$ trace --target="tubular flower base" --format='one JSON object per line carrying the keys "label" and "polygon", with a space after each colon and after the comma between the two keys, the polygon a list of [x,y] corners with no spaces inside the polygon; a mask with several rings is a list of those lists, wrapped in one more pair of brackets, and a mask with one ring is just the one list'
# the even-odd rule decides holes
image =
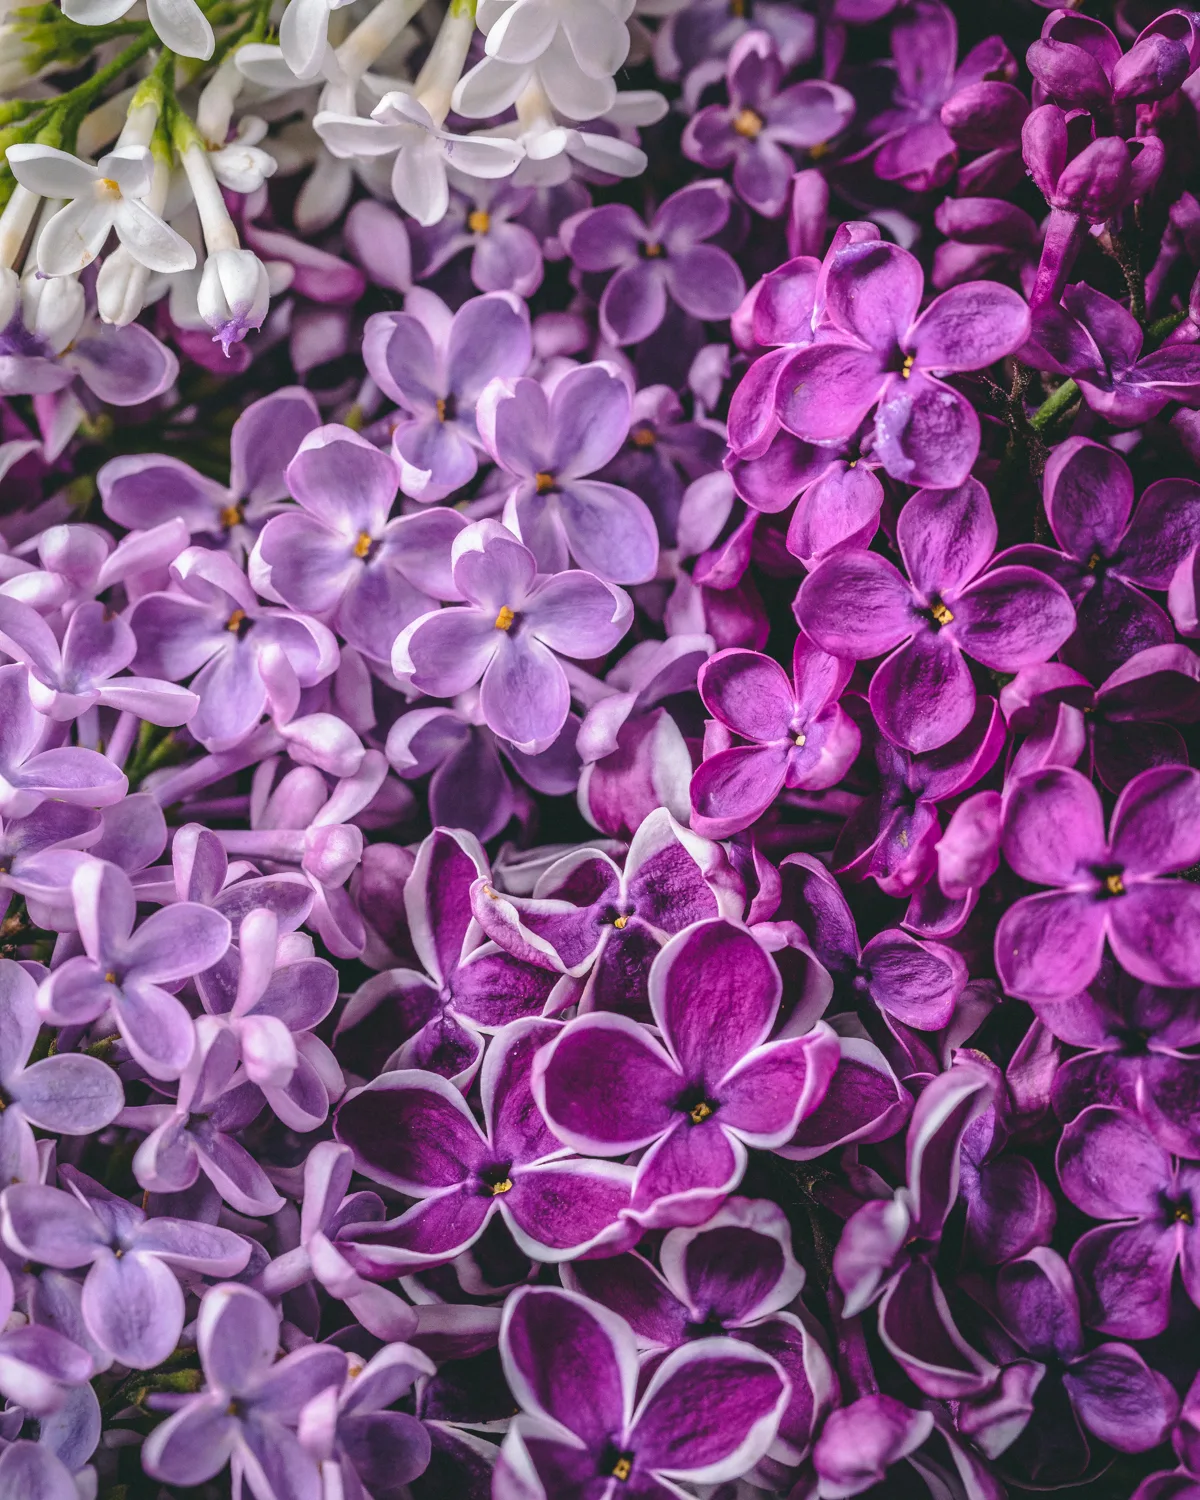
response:
{"label": "tubular flower base", "polygon": [[1200,1500],[1200,12],[1147,0],[50,0],[6,9],[0,25],[0,1500],[1007,1500],[1059,1490],[1080,1500]]}

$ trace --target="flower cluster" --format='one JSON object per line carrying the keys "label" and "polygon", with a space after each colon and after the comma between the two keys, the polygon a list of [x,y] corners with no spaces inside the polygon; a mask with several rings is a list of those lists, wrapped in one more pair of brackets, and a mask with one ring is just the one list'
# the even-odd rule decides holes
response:
{"label": "flower cluster", "polygon": [[1146,0],[981,0],[146,0],[54,0],[7,11],[0,32],[0,1319],[0,1500],[770,1500],[989,1500],[1064,1488],[1087,1500],[1194,1500],[1200,1493],[1200,361],[1200,14]]}

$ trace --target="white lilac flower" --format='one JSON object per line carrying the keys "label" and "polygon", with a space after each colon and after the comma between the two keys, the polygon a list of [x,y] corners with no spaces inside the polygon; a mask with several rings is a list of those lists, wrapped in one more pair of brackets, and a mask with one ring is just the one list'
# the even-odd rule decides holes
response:
{"label": "white lilac flower", "polygon": [[[153,29],[164,46],[184,57],[207,59],[213,55],[215,41],[212,26],[195,0],[146,0],[146,10]],[[81,25],[92,26],[106,25],[120,20],[132,7],[136,0],[63,0],[62,9],[67,18]]]}

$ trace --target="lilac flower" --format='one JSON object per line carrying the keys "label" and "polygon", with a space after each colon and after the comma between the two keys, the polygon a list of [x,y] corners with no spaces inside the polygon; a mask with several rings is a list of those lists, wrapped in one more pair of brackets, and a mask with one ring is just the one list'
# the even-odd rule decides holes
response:
{"label": "lilac flower", "polygon": [[330,630],[316,620],[281,609],[263,609],[237,565],[228,555],[191,547],[171,565],[177,590],[147,594],[135,603],[128,621],[139,643],[134,667],[175,682],[187,677],[202,701],[189,726],[194,737],[211,750],[229,749],[240,743],[258,724],[272,697],[263,663],[285,690],[289,680],[305,688],[325,679],[337,664],[337,646]]}
{"label": "lilac flower", "polygon": [[287,470],[287,483],[300,508],[271,516],[256,542],[250,568],[259,565],[258,588],[270,592],[294,609],[326,618],[344,642],[378,662],[387,662],[396,634],[441,598],[455,597],[445,558],[465,522],[449,509],[388,521],[401,476],[398,464],[349,429],[331,424],[311,431],[302,441]]}
{"label": "lilac flower", "polygon": [[34,295],[29,295],[0,332],[0,396],[27,394],[40,397],[50,411],[77,400],[73,388],[76,380],[89,395],[106,404],[132,408],[161,395],[173,385],[180,371],[177,356],[145,327],[135,322],[121,328],[103,324],[95,313],[84,309],[82,296],[77,317],[52,330],[42,328]]}
{"label": "lilac flower", "polygon": [[527,299],[537,291],[543,280],[543,254],[539,237],[521,219],[533,200],[534,189],[476,179],[469,183],[471,196],[453,192],[447,212],[439,223],[428,228],[417,227],[412,234],[417,280],[427,280],[467,249],[473,250],[470,267],[471,281],[480,293],[508,292]]}
{"label": "lilac flower", "polygon": [[250,1244],[231,1232],[212,1225],[171,1218],[147,1219],[144,1213],[65,1165],[59,1170],[72,1193],[32,1183],[8,1187],[0,1198],[0,1227],[6,1244],[18,1254],[41,1264],[66,1269],[89,1266],[83,1289],[82,1312],[91,1336],[114,1357],[133,1368],[150,1368],[163,1362],[176,1348],[184,1322],[184,1294],[171,1267],[224,1278],[241,1271],[250,1257]]}
{"label": "lilac flower", "polygon": [[264,1106],[263,1096],[254,1084],[235,1080],[239,1059],[238,1043],[227,1029],[202,1020],[196,1024],[196,1045],[181,1078],[175,1102],[128,1107],[120,1117],[122,1123],[148,1132],[133,1158],[134,1177],[148,1193],[180,1193],[192,1188],[202,1172],[231,1207],[244,1214],[265,1215],[279,1211],[283,1202],[258,1162],[234,1136],[255,1120]]}
{"label": "lilac flower", "polygon": [[[996,1296],[1001,1322],[1023,1350],[1047,1367],[1039,1386],[1030,1427],[1009,1453],[1009,1461],[1025,1450],[1038,1451],[1039,1439],[1054,1456],[1055,1468],[1033,1476],[1042,1481],[1072,1479],[1083,1473],[1089,1456],[1085,1433],[1124,1453],[1147,1451],[1162,1442],[1177,1414],[1179,1401],[1172,1386],[1127,1345],[1109,1342],[1087,1351],[1078,1296],[1070,1268],[1054,1250],[1040,1246],[1003,1266],[997,1275]],[[1064,1394],[1070,1418],[1061,1408]]]}
{"label": "lilac flower", "polygon": [[247,406],[234,423],[230,435],[230,480],[227,487],[213,481],[179,460],[167,455],[130,454],[111,459],[98,471],[97,481],[105,514],[120,525],[131,528],[150,528],[169,518],[179,517],[190,534],[237,540],[245,546],[247,533],[287,495],[284,473],[304,437],[321,423],[319,413],[311,395],[299,386],[280,389]]}
{"label": "lilac flower", "polygon": [[0,1332],[0,1393],[34,1417],[45,1418],[66,1405],[72,1389],[80,1387],[91,1378],[95,1368],[91,1357],[84,1349],[53,1328],[27,1322],[8,1328],[14,1312],[14,1290],[12,1278],[6,1266],[0,1262],[0,1312],[4,1313],[5,1331]]}
{"label": "lilac flower", "polygon": [[839,782],[861,748],[858,728],[836,701],[850,677],[851,665],[821,650],[801,631],[794,646],[791,682],[775,662],[757,653],[730,649],[713,655],[699,673],[698,687],[705,706],[730,734],[750,743],[713,749],[693,776],[691,790],[695,830],[712,837],[722,838],[749,825],[766,811],[783,786],[822,790]]}
{"label": "lilac flower", "polygon": [[150,916],[135,930],[136,896],[129,878],[117,865],[90,859],[75,872],[70,887],[84,953],[62,962],[39,987],[37,1006],[43,1017],[61,1025],[89,1024],[110,1010],[124,1042],[140,1065],[155,1079],[178,1079],[192,1055],[194,1041],[192,1019],[183,1005],[166,987],[209,968],[227,951],[231,935],[228,920],[211,909],[191,903],[177,903]]}
{"label": "lilac flower", "polygon": [[484,932],[515,958],[585,981],[579,998],[580,1008],[645,1014],[647,981],[651,965],[665,942],[691,924],[719,916],[737,919],[742,910],[742,893],[720,847],[676,824],[665,809],[656,809],[638,826],[621,870],[602,850],[581,848],[554,862],[539,878],[530,897],[503,895],[488,879],[477,880],[472,888],[472,911]]}
{"label": "lilac flower", "polygon": [[85,1136],[104,1128],[116,1118],[125,1100],[118,1075],[99,1058],[63,1051],[30,1064],[28,1060],[36,1042],[40,1020],[36,1009],[37,985],[26,969],[8,959],[0,959],[0,1086],[5,1106],[0,1118],[0,1181],[32,1183],[39,1179],[38,1154],[32,1126],[66,1136]]}
{"label": "lilac flower", "polygon": [[[31,917],[38,925],[60,930],[47,907],[64,908],[68,927],[73,925],[69,888],[71,875],[82,856],[80,846],[91,846],[102,834],[101,816],[96,811],[46,799],[24,817],[0,819],[0,903],[6,914],[14,895],[24,895]],[[137,803],[137,798],[127,798],[121,803],[114,803],[109,810],[120,810]]]}
{"label": "lilac flower", "polygon": [[385,1068],[422,1069],[466,1088],[479,1068],[485,1046],[481,1030],[495,1031],[511,1021],[561,1009],[569,1003],[573,988],[544,966],[535,967],[489,943],[471,915],[471,891],[475,882],[490,877],[486,856],[472,834],[438,828],[421,844],[402,893],[410,943],[423,970],[393,968],[367,981],[352,997],[338,1020],[338,1038],[361,1027],[371,1032],[386,1031]]}
{"label": "lilac flower", "polygon": [[197,1327],[197,1345],[207,1384],[199,1394],[184,1398],[179,1408],[150,1434],[143,1448],[142,1463],[148,1475],[174,1485],[202,1484],[232,1462],[236,1485],[243,1475],[253,1491],[282,1500],[316,1500],[321,1488],[316,1462],[305,1453],[293,1430],[308,1402],[333,1385],[340,1387],[346,1371],[346,1355],[330,1345],[309,1345],[275,1362],[280,1330],[280,1316],[260,1294],[244,1286],[225,1284],[209,1289],[202,1302]]}
{"label": "lilac flower", "polygon": [[609,1258],[578,1261],[563,1269],[564,1283],[625,1318],[643,1350],[657,1356],[685,1345],[701,1331],[710,1336],[725,1335],[763,1350],[780,1364],[791,1381],[791,1390],[771,1456],[792,1465],[803,1461],[816,1430],[836,1396],[834,1371],[797,1306],[805,1273],[792,1254],[789,1226],[779,1206],[766,1201],[732,1198],[700,1228],[674,1228],[665,1236],[659,1253],[660,1271],[636,1252]]}
{"label": "lilac flower", "polygon": [[1017,293],[994,282],[967,282],[939,295],[918,317],[924,277],[916,258],[896,246],[864,240],[838,251],[828,272],[824,313],[825,332],[819,341],[792,354],[776,376],[777,411],[784,428],[810,443],[828,443],[848,440],[874,410],[875,447],[890,475],[914,485],[951,487],[963,484],[979,450],[979,421],[967,399],[935,376],[939,373],[980,370],[1020,348],[1029,333],[1029,311]]}
{"label": "lilac flower", "polygon": [[1063,1191],[1088,1217],[1108,1221],[1078,1238],[1070,1254],[1070,1264],[1083,1289],[1085,1320],[1104,1334],[1137,1339],[1154,1337],[1168,1327],[1172,1277],[1177,1263],[1185,1292],[1200,1306],[1200,1282],[1195,1234],[1195,1206],[1200,1180],[1195,1164],[1172,1158],[1135,1115],[1099,1104],[1088,1107],[1063,1131],[1056,1160]]}
{"label": "lilac flower", "polygon": [[635,1486],[632,1492],[654,1497],[671,1493],[673,1479],[715,1484],[746,1472],[767,1451],[786,1406],[789,1389],[786,1375],[770,1356],[741,1342],[723,1338],[701,1339],[669,1354],[637,1401],[638,1358],[634,1335],[623,1319],[572,1292],[547,1287],[522,1289],[507,1301],[500,1339],[506,1379],[521,1408],[504,1443],[502,1464],[530,1496],[616,1492],[612,1481]]}
{"label": "lilac flower", "polygon": [[724,451],[721,430],[713,424],[686,420],[680,400],[671,386],[651,385],[638,390],[632,400],[630,432],[625,445],[604,471],[609,479],[638,494],[654,513],[664,547],[676,542],[680,508],[684,493],[684,479],[694,480],[718,467]]}
{"label": "lilac flower", "polygon": [[751,208],[768,218],[780,217],[788,203],[795,163],[788,150],[822,147],[845,128],[854,114],[854,99],[845,89],[816,78],[781,88],[785,70],[775,40],[765,31],[752,31],[739,38],[730,51],[725,74],[729,105],[708,105],[693,116],[685,129],[682,145],[685,156],[714,171],[733,165],[733,186],[739,197]]}
{"label": "lilac flower", "polygon": [[1026,62],[1044,97],[1067,109],[1087,109],[1101,116],[1117,104],[1146,103],[1165,98],[1182,84],[1196,64],[1191,55],[1192,28],[1149,25],[1127,53],[1123,55],[1120,41],[1106,25],[1088,16],[1053,13],[1043,24],[1041,38],[1029,47]]}
{"label": "lilac flower", "polygon": [[1003,852],[1011,868],[1025,880],[1057,888],[1018,900],[1004,913],[995,935],[996,966],[1006,990],[1023,998],[1051,1001],[1077,993],[1090,984],[1100,967],[1106,940],[1121,966],[1146,983],[1176,987],[1200,983],[1200,948],[1197,944],[1200,895],[1191,883],[1160,878],[1190,867],[1200,859],[1200,848],[1194,820],[1200,797],[1200,773],[1189,768],[1168,766],[1145,771],[1127,783],[1118,799],[1106,838],[1101,800],[1093,785],[1077,772],[1053,767],[1019,780],[1005,800]]}
{"label": "lilac flower", "polygon": [[[730,7],[729,0],[694,0],[691,4],[669,11],[655,35],[654,60],[661,77],[685,80],[691,93],[720,78],[725,56],[751,24],[746,14]],[[812,58],[816,47],[817,28],[814,16],[774,0],[766,0],[753,8],[753,25],[773,37],[789,70]]]}
{"label": "lilac flower", "polygon": [[891,653],[871,677],[870,704],[885,735],[917,754],[943,746],[965,729],[975,710],[975,688],[964,656],[972,657],[993,670],[1011,672],[1051,657],[1073,631],[1075,615],[1064,589],[1029,567],[988,567],[997,541],[997,524],[985,489],[972,478],[954,490],[921,490],[906,503],[897,524],[897,540],[911,583],[886,559],[868,551],[848,550],[832,554],[805,580],[797,599],[797,617],[818,645],[833,655],[863,659]]}
{"label": "lilac flower", "polygon": [[626,205],[608,204],[568,218],[560,230],[564,247],[579,271],[593,273],[616,271],[606,286],[598,308],[604,336],[617,345],[639,342],[653,334],[665,318],[669,296],[690,316],[715,323],[730,317],[743,297],[746,285],[729,252],[706,242],[721,231],[729,219],[732,198],[725,184],[715,179],[693,183],[666,198],[648,225]]}
{"label": "lilac flower", "polygon": [[454,585],[465,605],[424,614],[401,632],[392,651],[392,669],[415,687],[438,697],[451,697],[481,683],[480,707],[490,728],[528,754],[536,754],[552,745],[567,718],[570,695],[568,680],[556,656],[579,657],[608,653],[628,630],[633,608],[624,591],[586,572],[571,571],[538,580],[535,555],[496,521],[483,521],[470,524],[454,541],[450,559]]}
{"label": "lilac flower", "polygon": [[891,1396],[874,1393],[831,1412],[813,1450],[813,1466],[819,1479],[819,1495],[837,1500],[863,1493],[884,1481],[889,1470],[922,1447],[934,1430],[934,1419],[928,1411],[915,1411]]}
{"label": "lilac flower", "polygon": [[127,780],[115,765],[93,750],[69,745],[44,749],[46,720],[36,711],[31,700],[28,675],[24,665],[0,666],[0,807],[7,818],[26,817],[47,798],[74,806],[100,808],[120,801],[127,791]]}
{"label": "lilac flower", "polygon": [[1061,307],[1049,301],[1037,304],[1028,343],[1022,351],[1023,361],[1039,369],[1074,378],[1088,406],[1117,427],[1136,427],[1156,415],[1172,400],[1194,406],[1200,403],[1200,348],[1192,344],[1171,344],[1143,356],[1143,330],[1131,313],[1115,301],[1081,282],[1065,288]]}
{"label": "lilac flower", "polygon": [[571,1021],[534,1063],[534,1094],[555,1135],[575,1149],[599,1155],[619,1155],[648,1147],[638,1164],[630,1214],[648,1228],[703,1222],[740,1183],[748,1160],[747,1146],[766,1149],[784,1144],[819,1103],[837,1064],[838,1050],[832,1033],[822,1023],[805,1035],[769,1040],[778,1012],[782,985],[776,965],[749,933],[722,919],[697,923],[668,942],[650,968],[650,1007],[663,1041],[624,1015],[598,1011]]}
{"label": "lilac flower", "polygon": [[424,502],[440,500],[471,482],[477,472],[480,441],[474,411],[482,391],[493,378],[516,379],[528,368],[533,353],[526,305],[510,292],[499,292],[466,301],[455,314],[431,292],[418,288],[407,293],[404,313],[377,313],[367,320],[362,355],[373,380],[405,413],[392,432],[393,451],[400,468],[400,485],[405,494]]}
{"label": "lilac flower", "polygon": [[1028,297],[1032,287],[1040,239],[1038,227],[1028,212],[1004,199],[980,196],[944,199],[935,212],[936,227],[947,238],[934,252],[932,283],[939,290],[984,276],[997,276],[1014,283]]}
{"label": "lilac flower", "polygon": [[364,1274],[381,1278],[417,1268],[445,1264],[469,1249],[498,1212],[520,1249],[536,1261],[558,1261],[629,1243],[637,1234],[622,1217],[630,1202],[634,1169],[613,1163],[581,1160],[566,1152],[535,1105],[529,1079],[536,1053],[561,1032],[561,1023],[532,1019],[514,1022],[501,1031],[488,1049],[479,1081],[484,1123],[481,1130],[461,1093],[441,1077],[413,1070],[390,1071],[350,1094],[337,1111],[337,1137],[352,1148],[359,1172],[420,1201],[403,1215],[384,1224],[343,1229],[341,1252]]}

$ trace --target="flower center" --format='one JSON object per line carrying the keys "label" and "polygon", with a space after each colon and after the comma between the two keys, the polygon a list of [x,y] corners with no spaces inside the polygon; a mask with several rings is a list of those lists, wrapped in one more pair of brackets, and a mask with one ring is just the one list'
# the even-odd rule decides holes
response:
{"label": "flower center", "polygon": [[507,632],[511,629],[515,619],[515,613],[509,606],[505,605],[500,608],[494,622],[494,627],[499,630]]}
{"label": "flower center", "polygon": [[468,215],[467,226],[470,232],[476,234],[487,234],[490,229],[490,214],[483,210],[474,210]]}
{"label": "flower center", "polygon": [[225,628],[228,632],[240,634],[242,625],[246,619],[246,612],[240,608],[236,608],[232,613],[226,623]]}
{"label": "flower center", "polygon": [[1111,873],[1104,877],[1103,883],[1105,891],[1111,896],[1116,897],[1125,894],[1125,888],[1121,875],[1117,873]]}
{"label": "flower center", "polygon": [[109,178],[101,178],[98,185],[106,196],[119,198],[121,194],[120,186],[116,180]]}
{"label": "flower center", "polygon": [[662,246],[657,242],[651,241],[643,244],[641,248],[641,253],[644,258],[658,258],[662,256],[663,252]]}
{"label": "flower center", "polygon": [[1177,1204],[1174,1209],[1174,1217],[1175,1221],[1189,1226],[1194,1223],[1192,1206],[1190,1202],[1186,1200]]}
{"label": "flower center", "polygon": [[616,1458],[610,1471],[610,1476],[621,1482],[627,1482],[631,1476],[633,1465],[633,1454],[629,1452],[620,1452]]}
{"label": "flower center", "polygon": [[626,927],[629,920],[628,915],[620,915],[614,920],[613,925],[617,930],[622,930]]}
{"label": "flower center", "polygon": [[940,627],[944,627],[953,621],[954,615],[944,603],[939,600],[930,608],[930,613],[935,623]]}
{"label": "flower center", "polygon": [[353,550],[354,556],[359,559],[365,559],[370,552],[374,541],[366,531],[360,533],[355,543]]}
{"label": "flower center", "polygon": [[632,430],[630,438],[634,446],[641,449],[649,449],[655,447],[657,440],[657,435],[654,429],[646,424],[641,424]]}
{"label": "flower center", "polygon": [[493,1197],[502,1195],[512,1190],[513,1184],[511,1177],[506,1177],[497,1182],[490,1184],[490,1190]]}
{"label": "flower center", "polygon": [[555,483],[553,475],[544,471],[538,471],[535,476],[536,493],[540,495],[545,494],[554,489]]}
{"label": "flower center", "polygon": [[707,1100],[701,1100],[688,1111],[689,1117],[693,1124],[699,1125],[713,1115],[713,1107]]}
{"label": "flower center", "polygon": [[764,121],[756,112],[748,108],[743,108],[737,113],[732,122],[733,128],[738,135],[748,139],[754,139],[759,135],[764,127]]}
{"label": "flower center", "polygon": [[808,148],[808,153],[810,160],[816,161],[821,159],[830,153],[831,148],[828,142],[819,142]]}
{"label": "flower center", "polygon": [[1094,572],[1098,566],[1101,560],[1101,554],[1097,551],[1091,554],[1086,565],[1088,570]]}
{"label": "flower center", "polygon": [[798,747],[803,747],[806,743],[806,735],[802,733],[796,735],[794,738],[794,744]]}
{"label": "flower center", "polygon": [[223,529],[228,530],[242,522],[243,514],[241,507],[234,505],[229,505],[220,512],[220,523]]}
{"label": "flower center", "polygon": [[915,356],[911,354],[905,356],[900,371],[901,377],[906,380],[910,378],[915,364]]}
{"label": "flower center", "polygon": [[117,984],[117,976],[114,971],[108,970],[104,977],[104,982],[108,984]]}

